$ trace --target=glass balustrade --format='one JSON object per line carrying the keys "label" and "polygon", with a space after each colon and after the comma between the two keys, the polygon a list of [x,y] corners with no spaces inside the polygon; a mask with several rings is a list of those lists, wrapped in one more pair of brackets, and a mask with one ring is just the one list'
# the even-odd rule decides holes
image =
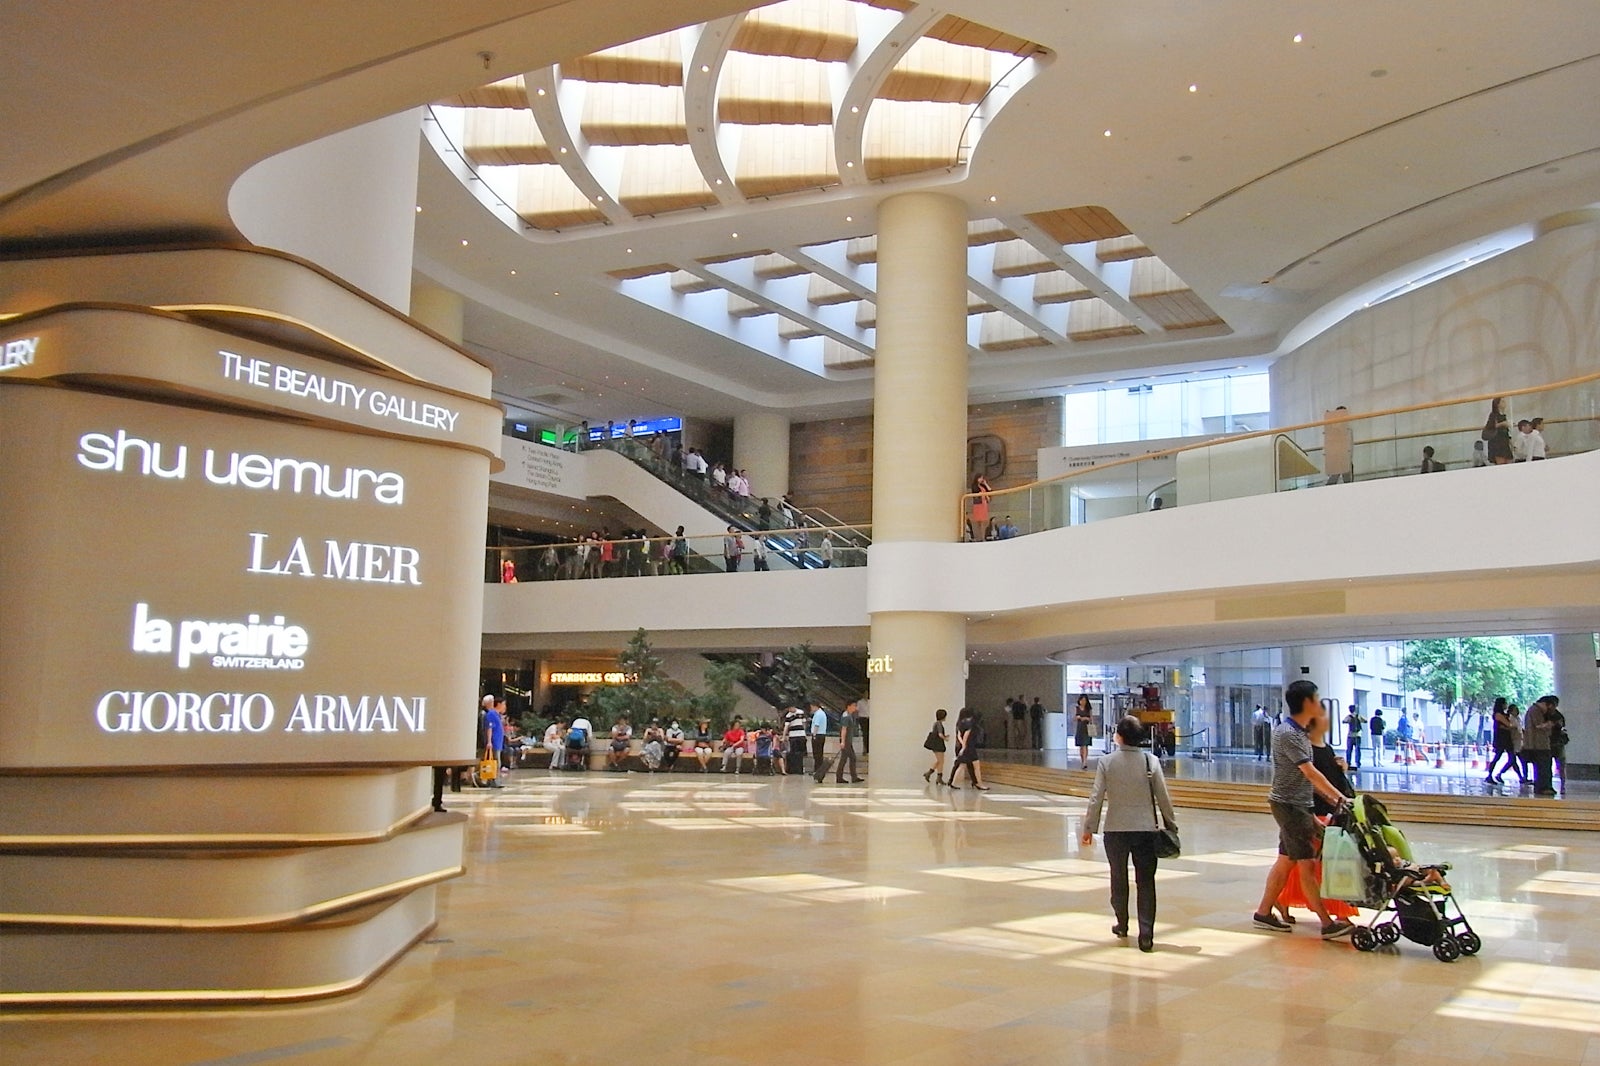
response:
{"label": "glass balustrade", "polygon": [[807,527],[762,533],[765,554],[758,552],[755,532],[741,531],[736,536],[720,533],[674,537],[622,538],[485,549],[485,581],[497,583],[719,573],[858,567],[866,564],[866,546],[843,541],[846,531],[863,532],[871,527]]}
{"label": "glass balustrade", "polygon": [[959,535],[970,540],[999,539],[1067,526],[1205,502],[1342,483],[1456,471],[1519,459],[1537,443],[1518,429],[1519,420],[1539,418],[1544,454],[1553,458],[1600,449],[1600,372],[1554,384],[1504,393],[1505,433],[1487,429],[1491,395],[1396,408],[1369,414],[1352,412],[1341,418],[1211,440],[1090,467],[1047,480],[961,497]]}

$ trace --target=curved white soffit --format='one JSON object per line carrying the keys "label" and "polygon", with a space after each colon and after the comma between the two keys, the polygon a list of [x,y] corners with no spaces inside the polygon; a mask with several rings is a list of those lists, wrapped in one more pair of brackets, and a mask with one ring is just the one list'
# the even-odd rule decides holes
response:
{"label": "curved white soffit", "polygon": [[865,127],[873,100],[901,57],[944,13],[922,3],[899,18],[892,12],[876,8],[864,9],[859,13],[857,50],[843,71],[843,85],[833,85],[835,152],[841,183],[846,186],[868,185],[864,161]]}
{"label": "curved white soffit", "polygon": [[743,204],[744,198],[734,184],[732,175],[727,169],[719,135],[718,95],[721,73],[729,48],[745,17],[743,13],[704,24],[698,29],[693,48],[686,50],[683,84],[685,117],[691,152],[705,180],[723,207]]}

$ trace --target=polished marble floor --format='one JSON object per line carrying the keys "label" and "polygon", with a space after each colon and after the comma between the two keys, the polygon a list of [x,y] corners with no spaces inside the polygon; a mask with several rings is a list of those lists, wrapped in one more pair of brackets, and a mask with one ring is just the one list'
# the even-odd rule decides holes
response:
{"label": "polished marble floor", "polygon": [[987,792],[816,785],[808,778],[522,773],[504,791],[467,791],[446,801],[469,816],[469,873],[442,890],[438,929],[365,991],[334,1001],[269,1009],[15,1016],[0,1020],[0,1062],[187,1066],[449,1063],[949,1066],[1064,1063],[1329,1064],[1600,1063],[1600,835],[1417,825],[1408,834],[1424,859],[1455,863],[1450,879],[1484,946],[1479,956],[1445,965],[1411,942],[1370,954],[1316,939],[1306,919],[1292,936],[1255,931],[1248,920],[1273,850],[1268,816],[1181,810],[1186,856],[1162,864],[1156,951],[1148,956],[1110,936],[1102,855],[1075,842],[1083,801],[997,789]]}

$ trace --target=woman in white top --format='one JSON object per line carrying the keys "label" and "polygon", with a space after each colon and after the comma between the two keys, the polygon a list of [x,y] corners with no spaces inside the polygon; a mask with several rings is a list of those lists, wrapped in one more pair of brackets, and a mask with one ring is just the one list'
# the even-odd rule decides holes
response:
{"label": "woman in white top", "polygon": [[1128,716],[1117,722],[1115,750],[1099,760],[1081,837],[1082,846],[1090,846],[1100,825],[1102,806],[1109,801],[1110,808],[1105,820],[1104,849],[1110,866],[1111,902],[1116,921],[1111,931],[1118,937],[1128,936],[1128,860],[1132,859],[1137,890],[1138,945],[1141,951],[1152,952],[1156,903],[1155,876],[1157,864],[1156,847],[1157,834],[1156,805],[1160,807],[1162,820],[1170,828],[1178,827],[1159,761],[1138,747],[1144,729],[1136,718]]}

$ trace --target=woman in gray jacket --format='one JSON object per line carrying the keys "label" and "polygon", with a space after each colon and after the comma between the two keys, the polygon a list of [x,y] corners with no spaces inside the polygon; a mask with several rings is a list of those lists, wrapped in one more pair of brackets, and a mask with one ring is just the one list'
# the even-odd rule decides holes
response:
{"label": "woman in gray jacket", "polygon": [[1123,717],[1116,726],[1116,750],[1099,760],[1081,837],[1082,846],[1090,846],[1100,826],[1102,806],[1109,801],[1110,809],[1105,821],[1104,848],[1110,866],[1111,902],[1116,921],[1111,931],[1118,937],[1128,936],[1128,860],[1132,859],[1137,887],[1138,946],[1142,952],[1153,952],[1153,930],[1157,906],[1155,885],[1157,824],[1154,810],[1158,803],[1166,826],[1178,827],[1159,761],[1138,747],[1144,729],[1135,717]]}

